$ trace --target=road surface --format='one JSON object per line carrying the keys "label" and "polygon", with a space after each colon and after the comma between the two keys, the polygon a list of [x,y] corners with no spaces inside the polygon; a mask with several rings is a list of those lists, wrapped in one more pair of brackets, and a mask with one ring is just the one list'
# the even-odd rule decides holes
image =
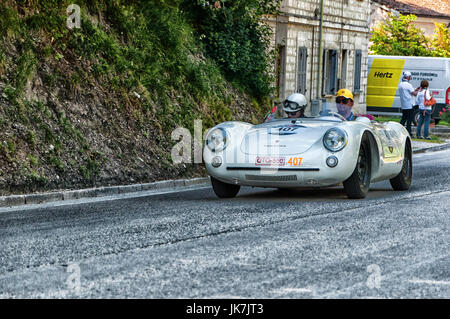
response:
{"label": "road surface", "polygon": [[319,190],[298,190],[283,192],[278,190],[243,188],[236,199],[218,200],[209,187],[160,195],[62,206],[43,205],[33,209],[20,208],[0,210],[0,298],[271,298],[450,298],[450,150],[414,155],[414,180],[409,192],[393,192],[388,182],[374,183],[366,200],[348,200],[342,187]]}

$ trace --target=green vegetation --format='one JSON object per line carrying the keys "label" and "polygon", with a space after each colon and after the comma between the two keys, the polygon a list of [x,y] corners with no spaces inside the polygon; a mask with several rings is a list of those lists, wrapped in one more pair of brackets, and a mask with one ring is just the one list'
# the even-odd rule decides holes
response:
{"label": "green vegetation", "polygon": [[432,139],[429,140],[423,139],[412,138],[414,139],[411,140],[419,142],[433,143],[440,144],[445,143],[445,141],[441,139],[437,136],[433,135],[428,136]]}
{"label": "green vegetation", "polygon": [[373,28],[371,41],[374,42],[370,48],[370,54],[407,56],[423,56],[446,57],[450,57],[450,44],[449,31],[444,24],[435,23],[435,34],[430,38],[426,37],[421,29],[416,26],[415,22],[417,18],[415,15],[401,15],[397,16],[390,14],[388,18]]}
{"label": "green vegetation", "polygon": [[30,181],[42,186],[59,185],[60,180],[69,180],[77,185],[89,185],[106,176],[120,176],[122,182],[126,182],[129,175],[134,180],[171,178],[190,172],[191,167],[174,168],[170,159],[171,131],[180,126],[193,130],[194,120],[201,119],[205,129],[221,122],[234,119],[256,122],[263,120],[272,81],[268,73],[271,55],[268,50],[270,30],[267,26],[259,23],[262,15],[277,10],[280,0],[227,0],[219,2],[220,7],[213,1],[163,0],[123,0],[75,1],[81,7],[81,28],[68,29],[66,8],[74,2],[70,0],[49,0],[37,1],[5,0],[0,4],[0,175],[12,178],[3,186],[25,189]]}
{"label": "green vegetation", "polygon": [[[1,34],[10,34],[24,42],[9,93],[12,98],[21,96],[26,81],[30,79],[41,61],[37,61],[37,56],[56,61],[87,60],[93,74],[88,74],[85,69],[78,65],[73,66],[68,78],[61,78],[57,71],[46,75],[43,82],[51,87],[64,80],[75,87],[92,82],[92,75],[122,96],[124,109],[130,109],[130,93],[137,92],[141,98],[139,111],[145,119],[153,111],[163,127],[169,129],[179,125],[191,128],[193,118],[201,118],[209,125],[233,118],[230,110],[229,87],[223,76],[222,71],[237,85],[261,100],[270,94],[269,56],[266,52],[268,47],[269,28],[258,23],[262,14],[275,10],[277,1],[224,1],[225,7],[217,9],[203,1],[196,2],[164,1],[78,1],[82,9],[82,28],[71,31],[66,26],[66,16],[65,9],[72,1],[47,0],[28,6],[17,1],[17,6],[28,12],[27,16],[21,16],[6,4],[0,5]],[[52,44],[44,46],[36,41],[34,35],[45,33]],[[197,33],[186,20],[186,16],[197,18]],[[205,58],[197,38],[203,39],[204,48],[211,60]],[[93,15],[105,20],[108,28],[92,18]],[[208,105],[209,113],[199,108],[201,104]],[[183,95],[174,99],[175,91]],[[0,52],[0,71],[3,56]]]}
{"label": "green vegetation", "polygon": [[445,24],[441,23],[435,23],[435,32],[431,40],[431,45],[434,50],[433,55],[439,57],[450,57],[450,35],[449,28],[446,27]]}
{"label": "green vegetation", "polygon": [[379,116],[375,117],[375,120],[379,122],[390,122],[388,121],[400,122],[401,118],[399,117],[390,117]]}
{"label": "green vegetation", "polygon": [[442,120],[442,122],[449,123],[450,121],[450,107],[444,107],[439,113]]}
{"label": "green vegetation", "polygon": [[267,96],[270,92],[271,79],[269,73],[272,57],[267,50],[270,44],[271,28],[262,22],[263,15],[273,13],[277,11],[281,1],[271,0],[240,0],[216,1],[214,5],[210,5],[210,1],[204,0],[195,1],[189,0],[183,0],[183,6],[190,14],[190,19],[197,29],[197,33],[204,44],[208,56],[216,62],[231,81],[234,81],[258,97]]}

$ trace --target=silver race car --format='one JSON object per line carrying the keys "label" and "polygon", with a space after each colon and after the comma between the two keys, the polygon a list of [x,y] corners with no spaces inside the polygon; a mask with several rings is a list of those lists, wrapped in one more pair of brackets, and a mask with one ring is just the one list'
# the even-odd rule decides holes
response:
{"label": "silver race car", "polygon": [[237,195],[241,186],[269,187],[274,188],[325,187],[343,184],[345,192],[349,198],[364,198],[369,190],[370,183],[389,179],[394,190],[408,190],[412,180],[412,150],[410,137],[406,129],[397,122],[378,123],[365,117],[359,117],[353,121],[348,121],[330,108],[325,107],[320,116],[291,119],[285,118],[275,118],[257,126],[238,121],[221,123],[208,132],[203,153],[206,167],[211,177],[212,187],[219,198],[231,198]]}

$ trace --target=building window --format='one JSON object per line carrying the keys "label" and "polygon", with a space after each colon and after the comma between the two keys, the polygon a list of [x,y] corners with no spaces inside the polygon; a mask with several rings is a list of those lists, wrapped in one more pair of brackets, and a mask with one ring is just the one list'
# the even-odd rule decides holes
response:
{"label": "building window", "polygon": [[361,73],[362,55],[362,51],[360,50],[356,50],[355,53],[355,58],[354,77],[354,92],[357,93],[361,91]]}
{"label": "building window", "polygon": [[297,88],[297,92],[300,93],[305,94],[307,90],[307,82],[306,84],[307,78],[307,48],[305,47],[301,47],[299,48],[298,59],[298,73]]}
{"label": "building window", "polygon": [[323,62],[322,85],[322,95],[334,95],[337,91],[337,77],[338,57],[337,50],[329,50],[325,49],[323,56]]}

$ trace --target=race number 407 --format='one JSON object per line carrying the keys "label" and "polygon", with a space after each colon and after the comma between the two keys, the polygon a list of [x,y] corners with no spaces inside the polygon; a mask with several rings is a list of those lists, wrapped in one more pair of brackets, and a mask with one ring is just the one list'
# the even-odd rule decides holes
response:
{"label": "race number 407", "polygon": [[301,161],[302,163],[303,158],[299,157],[292,157],[288,160],[288,164],[291,164],[289,165],[297,167],[301,166]]}

